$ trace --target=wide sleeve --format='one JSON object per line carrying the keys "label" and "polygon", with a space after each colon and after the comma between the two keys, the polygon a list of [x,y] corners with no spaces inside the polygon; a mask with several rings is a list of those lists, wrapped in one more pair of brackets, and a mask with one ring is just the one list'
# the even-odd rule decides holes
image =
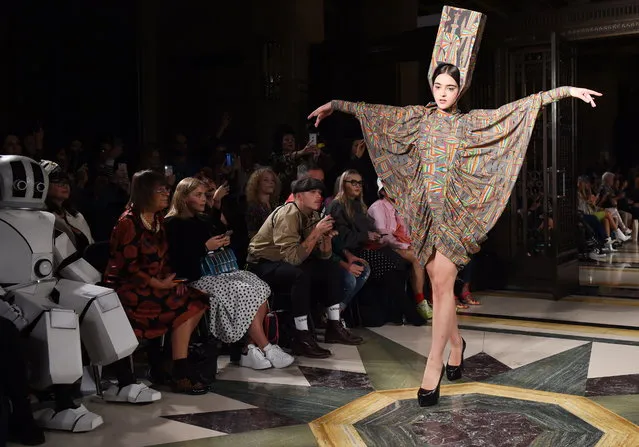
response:
{"label": "wide sleeve", "polygon": [[[139,258],[141,255],[140,250],[140,235],[139,230],[131,218],[122,218],[116,225],[112,233],[110,241],[110,260],[106,276],[115,277],[115,281],[132,283],[134,286],[142,288],[147,287],[152,276],[141,270]],[[109,282],[111,278],[104,278]]]}
{"label": "wide sleeve", "polygon": [[485,233],[493,227],[503,210],[513,188],[524,160],[536,120],[542,107],[554,101],[570,96],[569,87],[563,87],[558,89],[531,95],[493,110],[474,110],[460,117],[460,136],[461,144],[451,168],[454,172],[448,186],[448,193],[453,199],[450,205],[457,208],[456,214],[462,211],[470,213]]}
{"label": "wide sleeve", "polygon": [[359,120],[366,145],[377,174],[384,182],[387,191],[391,197],[396,198],[406,191],[411,179],[415,177],[419,161],[415,148],[424,121],[428,119],[429,112],[427,107],[419,106],[396,107],[392,106],[357,103],[336,100],[331,102],[333,109],[354,115]]}

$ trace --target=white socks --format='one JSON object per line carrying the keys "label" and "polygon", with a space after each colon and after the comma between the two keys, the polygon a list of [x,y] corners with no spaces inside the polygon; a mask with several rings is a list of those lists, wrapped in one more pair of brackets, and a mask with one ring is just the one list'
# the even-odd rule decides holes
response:
{"label": "white socks", "polygon": [[294,317],[295,327],[298,330],[304,331],[308,331],[307,315],[302,315],[304,316]]}
{"label": "white socks", "polygon": [[337,321],[341,320],[340,319],[340,304],[335,304],[327,308],[327,316],[328,320]]}

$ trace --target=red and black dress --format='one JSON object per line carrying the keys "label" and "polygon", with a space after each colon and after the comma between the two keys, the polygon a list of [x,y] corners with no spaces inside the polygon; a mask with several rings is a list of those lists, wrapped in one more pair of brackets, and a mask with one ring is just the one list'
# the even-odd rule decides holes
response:
{"label": "red and black dress", "polygon": [[137,337],[144,339],[152,339],[163,335],[171,328],[175,328],[208,307],[209,298],[197,289],[189,288],[187,293],[179,297],[175,289],[165,290],[152,288],[149,284],[151,278],[155,277],[160,279],[173,273],[168,263],[168,245],[162,218],[156,215],[156,227],[159,231],[151,231],[144,226],[139,216],[128,209],[120,218],[112,233],[110,243],[110,258],[105,275],[105,282],[117,292]]}

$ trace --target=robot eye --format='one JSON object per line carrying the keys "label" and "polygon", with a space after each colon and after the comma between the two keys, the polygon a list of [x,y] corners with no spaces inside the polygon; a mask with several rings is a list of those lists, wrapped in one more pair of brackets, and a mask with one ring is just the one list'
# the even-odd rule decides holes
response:
{"label": "robot eye", "polygon": [[10,164],[12,172],[13,182],[13,197],[19,197],[21,198],[26,197],[26,192],[28,184],[27,181],[27,176],[25,166],[21,161],[11,161]]}
{"label": "robot eye", "polygon": [[45,190],[45,184],[43,183],[37,183],[35,189],[36,187],[36,191],[43,193]]}
{"label": "robot eye", "polygon": [[13,186],[15,191],[19,191],[21,192],[26,191],[27,187],[27,182],[24,180],[17,180],[14,182],[14,186]]}

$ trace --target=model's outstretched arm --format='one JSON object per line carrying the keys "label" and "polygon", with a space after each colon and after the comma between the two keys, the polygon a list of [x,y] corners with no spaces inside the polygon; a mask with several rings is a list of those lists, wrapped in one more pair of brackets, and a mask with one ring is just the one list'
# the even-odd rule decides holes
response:
{"label": "model's outstretched arm", "polygon": [[338,100],[334,100],[325,104],[314,111],[309,115],[308,119],[316,118],[315,124],[316,128],[322,120],[330,115],[335,111],[339,111],[353,115],[359,118],[365,114],[382,116],[386,119],[396,123],[403,122],[411,120],[414,116],[423,114],[423,108],[419,106],[413,106],[401,107],[360,102],[353,102]]}
{"label": "model's outstretched arm", "polygon": [[553,102],[566,98],[572,97],[580,99],[587,103],[591,104],[592,107],[596,107],[594,97],[602,96],[602,94],[593,90],[575,87],[569,87],[562,87],[541,93],[542,105],[547,105]]}

